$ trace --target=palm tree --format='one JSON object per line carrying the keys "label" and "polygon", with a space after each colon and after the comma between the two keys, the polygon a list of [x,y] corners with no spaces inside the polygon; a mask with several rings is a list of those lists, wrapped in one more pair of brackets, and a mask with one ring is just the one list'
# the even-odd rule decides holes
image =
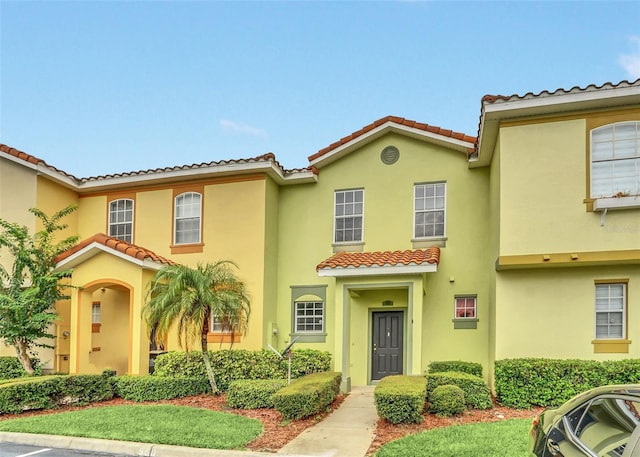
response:
{"label": "palm tree", "polygon": [[182,265],[168,265],[159,270],[150,283],[143,314],[149,329],[155,329],[153,336],[157,344],[165,340],[172,326],[177,323],[178,342],[188,353],[192,343],[199,335],[206,371],[213,393],[217,394],[218,390],[208,351],[207,336],[211,319],[214,315],[233,331],[244,332],[247,327],[250,310],[250,302],[247,296],[244,282],[238,279],[231,267],[238,267],[231,261],[218,261],[214,263],[199,264],[194,268]]}

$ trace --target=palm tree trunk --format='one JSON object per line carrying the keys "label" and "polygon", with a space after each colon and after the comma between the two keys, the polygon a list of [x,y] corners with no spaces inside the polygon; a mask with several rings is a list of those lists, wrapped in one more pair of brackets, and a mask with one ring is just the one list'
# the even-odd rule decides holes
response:
{"label": "palm tree trunk", "polygon": [[220,394],[219,393],[214,373],[212,368],[208,350],[207,336],[208,330],[208,318],[203,327],[201,337],[201,343],[203,358],[208,379],[214,395]]}

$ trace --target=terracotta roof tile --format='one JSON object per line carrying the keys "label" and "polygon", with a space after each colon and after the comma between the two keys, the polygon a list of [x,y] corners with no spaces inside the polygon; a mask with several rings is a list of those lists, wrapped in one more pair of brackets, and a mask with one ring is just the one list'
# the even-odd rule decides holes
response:
{"label": "terracotta roof tile", "polygon": [[264,162],[270,162],[280,169],[284,176],[300,172],[309,171],[313,171],[310,167],[291,169],[284,169],[281,164],[277,161],[274,153],[270,152],[256,157],[245,159],[235,159],[215,161],[194,164],[143,170],[126,172],[114,174],[95,176],[80,179],[80,182],[89,182],[118,178],[151,175],[156,173],[186,170],[192,170],[230,165],[259,163]]}
{"label": "terracotta roof tile", "polygon": [[101,233],[99,233],[91,237],[82,241],[72,248],[61,254],[55,259],[56,263],[60,262],[85,248],[95,242],[115,250],[131,257],[141,260],[149,260],[168,265],[176,265],[174,261],[160,256],[149,250]]}
{"label": "terracotta roof tile", "polygon": [[595,84],[591,84],[583,88],[578,86],[574,86],[570,89],[559,88],[553,91],[544,90],[538,93],[529,92],[524,95],[519,95],[515,94],[507,96],[508,95],[486,95],[482,97],[481,102],[483,105],[506,101],[521,100],[537,98],[582,92],[587,92],[605,89],[612,89],[640,85],[640,78],[632,82],[625,80],[615,84],[610,82],[607,82],[599,86]]}
{"label": "terracotta roof tile", "polygon": [[41,165],[51,169],[68,177],[75,181],[77,181],[76,177],[57,168],[50,165],[43,160],[19,150],[16,149],[5,144],[0,144],[0,151],[15,157],[19,159],[34,165]]}
{"label": "terracotta roof tile", "polygon": [[438,247],[432,247],[424,250],[385,251],[373,252],[339,252],[317,265],[316,270],[343,268],[352,268],[382,266],[421,265],[426,263],[433,264],[439,264],[440,250]]}
{"label": "terracotta roof tile", "polygon": [[388,122],[392,122],[401,125],[426,131],[432,133],[476,144],[476,137],[469,136],[463,133],[455,132],[426,124],[410,120],[395,116],[388,116],[379,119],[357,131],[322,149],[307,158],[310,162],[365,134],[373,129],[382,125]]}

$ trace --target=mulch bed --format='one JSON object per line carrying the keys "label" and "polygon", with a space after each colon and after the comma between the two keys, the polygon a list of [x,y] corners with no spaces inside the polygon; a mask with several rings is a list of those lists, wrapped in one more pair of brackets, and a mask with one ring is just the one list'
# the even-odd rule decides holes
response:
{"label": "mulch bed", "polygon": [[[202,408],[232,413],[259,420],[263,424],[264,430],[260,436],[247,445],[248,449],[255,451],[276,452],[307,428],[324,419],[329,413],[325,412],[316,416],[294,421],[283,421],[281,414],[272,409],[264,409],[246,410],[229,408],[226,404],[226,396],[197,395],[188,397],[151,403],[159,403]],[[459,416],[451,418],[440,418],[427,413],[423,415],[424,421],[419,424],[404,424],[394,425],[382,419],[378,419],[374,440],[367,454],[372,454],[385,443],[415,433],[436,428],[480,422],[491,422],[514,418],[535,418],[543,408],[537,408],[529,410],[516,410],[495,405],[493,409],[481,411],[473,410],[467,411]],[[143,403],[129,401],[119,398],[84,406],[66,406],[53,410],[27,411],[19,415],[0,415],[0,420],[37,415],[50,414],[58,412],[118,405],[138,405]],[[345,400],[345,395],[340,394],[331,405],[330,410],[335,410]]]}

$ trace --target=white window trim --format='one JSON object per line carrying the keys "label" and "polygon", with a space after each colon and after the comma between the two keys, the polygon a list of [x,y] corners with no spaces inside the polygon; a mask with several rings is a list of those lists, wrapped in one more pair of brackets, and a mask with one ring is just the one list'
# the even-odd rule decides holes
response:
{"label": "white window trim", "polygon": [[[365,188],[354,188],[352,189],[342,189],[334,191],[333,210],[333,245],[358,245],[364,243],[365,235],[364,231],[365,229]],[[336,213],[337,199],[337,194],[343,192],[352,192],[355,191],[362,191],[362,212],[360,216],[362,220],[361,235],[361,240],[343,241],[336,241],[337,227],[336,222],[338,218]]]}
{"label": "white window trim", "polygon": [[121,201],[130,201],[132,206],[131,209],[131,222],[130,220],[131,228],[131,241],[124,240],[122,241],[128,242],[133,244],[134,240],[134,235],[135,205],[135,201],[130,198],[122,198],[118,199],[114,199],[109,202],[108,221],[108,232],[109,236],[120,239],[117,236],[111,235],[111,226],[121,225],[124,223],[119,223],[111,224],[111,205],[116,202]]}
{"label": "white window trim", "polygon": [[[621,209],[625,209],[640,208],[640,195],[626,195],[622,194],[603,197],[593,197],[593,146],[594,142],[593,137],[596,132],[604,128],[614,127],[618,125],[636,123],[636,131],[639,132],[636,137],[636,143],[640,142],[640,121],[631,120],[612,123],[593,128],[589,133],[589,164],[590,180],[589,184],[590,188],[590,198],[594,200],[593,211],[601,211]],[[640,146],[638,144],[636,153],[640,156]]]}
{"label": "white window trim", "polygon": [[[415,183],[413,189],[414,191],[412,196],[413,200],[413,217],[412,221],[413,225],[413,240],[419,241],[424,240],[447,240],[447,181],[435,181],[435,182],[431,182]],[[444,184],[444,205],[443,212],[444,210],[443,235],[428,236],[424,236],[418,237],[416,234],[416,188],[419,186],[434,185],[439,184]],[[440,211],[438,210],[432,210],[435,211]]]}
{"label": "white window trim", "polygon": [[[303,335],[324,334],[326,326],[326,304],[324,300],[317,299],[319,300],[299,300],[294,301],[294,326],[293,333],[297,335]],[[303,303],[322,303],[322,328],[319,330],[299,330],[297,320],[298,317],[297,312],[297,305]]]}
{"label": "white window trim", "polygon": [[97,303],[93,303],[92,306],[92,324],[100,324],[101,322],[101,304]]}
{"label": "white window trim", "polygon": [[[473,295],[456,295],[454,298],[454,319],[459,320],[478,320],[477,313],[477,296]],[[472,299],[474,304],[473,309],[474,316],[470,317],[466,316],[461,317],[457,316],[457,299],[463,299],[467,300]]]}
{"label": "white window trim", "polygon": [[[612,281],[610,282],[599,282],[595,284],[594,291],[594,341],[623,340],[627,340],[627,309],[628,305],[627,301],[628,295],[628,283],[620,281]],[[612,285],[623,285],[623,297],[622,320],[622,337],[613,337],[609,336],[605,337],[597,337],[597,320],[598,312],[596,308],[597,294],[597,290],[598,286],[609,286]],[[601,311],[603,313],[610,311]]]}
{"label": "white window trim", "polygon": [[[174,245],[187,245],[198,244],[202,242],[202,227],[203,197],[201,193],[193,191],[187,191],[175,196],[174,200],[173,235],[173,239]],[[177,237],[177,223],[178,219],[177,212],[177,205],[178,199],[185,196],[190,194],[194,194],[200,196],[199,205],[199,213],[198,220],[199,224],[198,233],[198,241],[178,242]],[[185,218],[179,218],[182,219],[187,219]]]}
{"label": "white window trim", "polygon": [[218,316],[212,314],[210,318],[209,332],[211,333],[220,334],[229,334],[236,333],[229,329],[222,329],[222,328],[219,330],[215,329],[214,331],[214,323],[218,318]]}

